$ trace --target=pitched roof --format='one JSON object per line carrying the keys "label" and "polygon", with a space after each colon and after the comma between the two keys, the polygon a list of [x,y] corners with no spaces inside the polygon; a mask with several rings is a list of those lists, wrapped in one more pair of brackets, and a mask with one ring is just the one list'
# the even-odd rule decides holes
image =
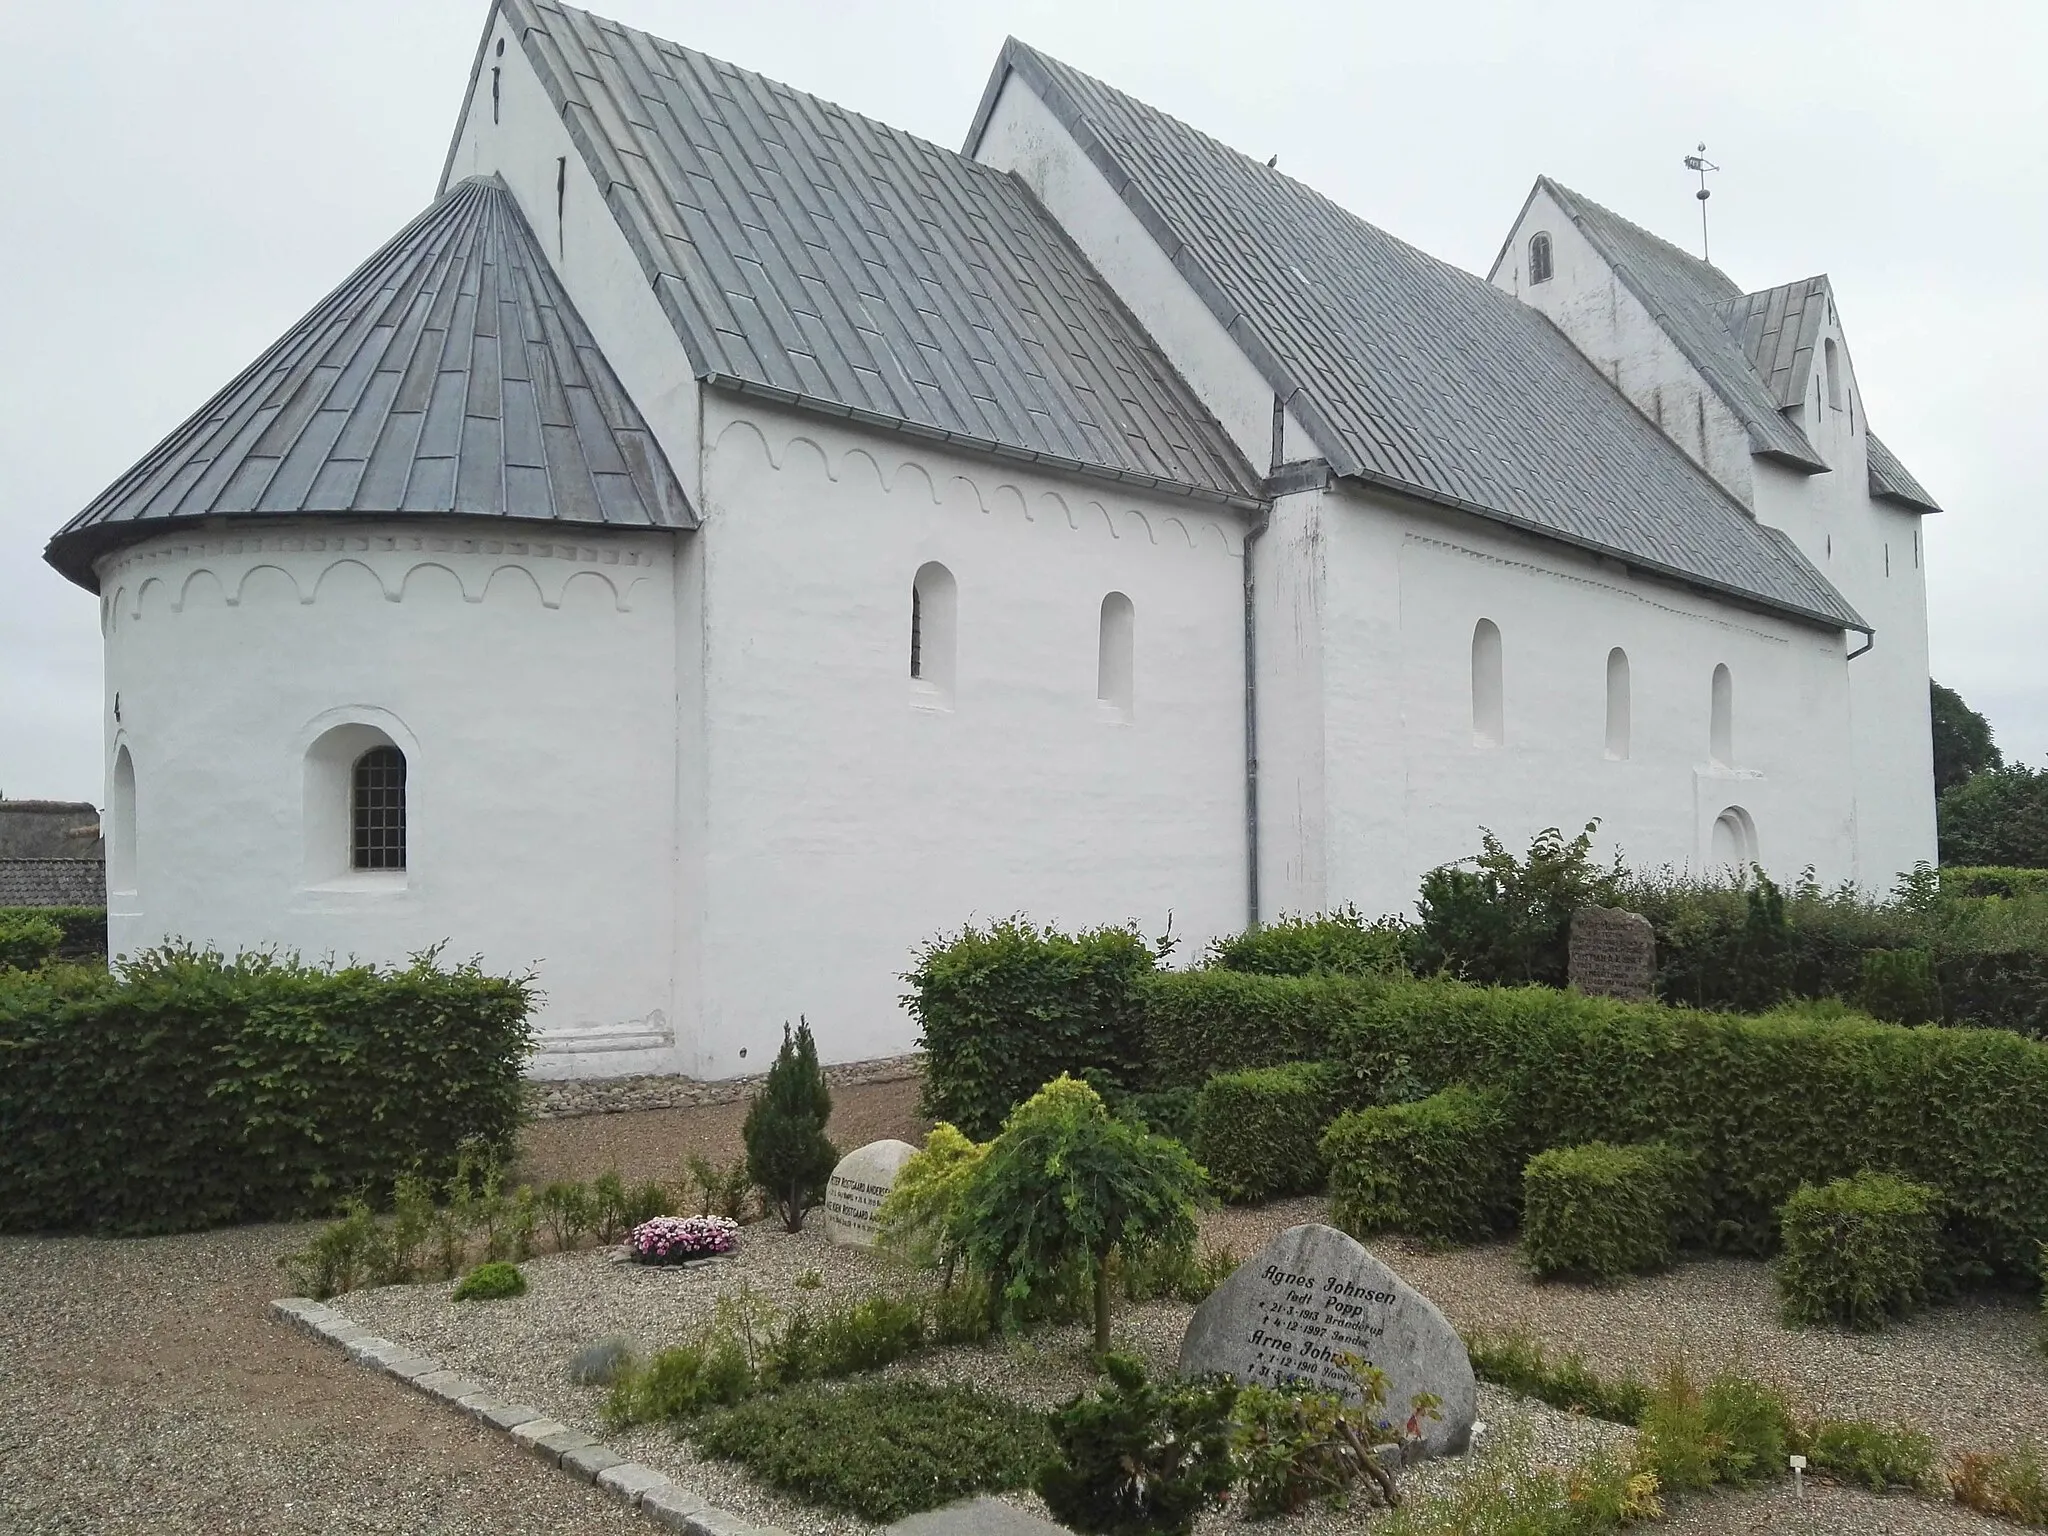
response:
{"label": "pitched roof", "polygon": [[662,451],[574,309],[508,191],[493,178],[464,180],[435,202],[222,391],[51,539],[45,556],[62,574],[91,589],[97,555],[171,523],[206,517],[407,512],[652,528],[693,527],[697,521]]}
{"label": "pitched roof", "polygon": [[1868,481],[1871,495],[1889,499],[1921,512],[1937,513],[1942,510],[1929,494],[1875,434],[1866,430]]}
{"label": "pitched roof", "polygon": [[1780,411],[1803,406],[1810,381],[1817,340],[1829,308],[1829,280],[1823,275],[1728,299],[1720,306],[1723,321],[1756,374],[1767,383]]}
{"label": "pitched roof", "polygon": [[1014,458],[1251,505],[1258,481],[1223,431],[1056,224],[1016,180],[921,139],[745,70],[552,0],[499,0],[701,377],[710,384]]}
{"label": "pitched roof", "polygon": [[106,905],[105,865],[98,858],[0,858],[0,908],[17,907],[100,906]]}
{"label": "pitched roof", "polygon": [[1727,307],[1743,297],[1740,287],[1719,270],[1546,176],[1537,181],[1593,245],[1745,427],[1752,451],[1816,473],[1829,467],[1796,423],[1785,418],[1778,395],[1754,366],[1724,317]]}
{"label": "pitched roof", "polygon": [[[1404,244],[1311,190],[1164,114],[1012,39],[1006,45],[966,144],[972,153],[1008,71],[1016,70],[1063,123],[1314,439],[1336,472],[1476,512],[1766,606],[1838,626],[1863,627],[1843,597],[1789,543],[1774,538],[1627,401],[1545,317],[1484,281]],[[1725,346],[1734,346],[1716,316],[1707,316]]]}

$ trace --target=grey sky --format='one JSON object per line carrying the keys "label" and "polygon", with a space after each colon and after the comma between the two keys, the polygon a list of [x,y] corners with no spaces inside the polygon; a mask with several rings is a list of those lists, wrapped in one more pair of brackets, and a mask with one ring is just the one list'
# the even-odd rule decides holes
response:
{"label": "grey sky", "polygon": [[[1830,273],[1874,426],[1949,512],[1926,521],[1934,673],[1987,713],[2008,755],[2048,759],[2048,519],[2040,514],[2043,351],[2048,351],[2048,232],[2038,159],[2048,139],[2048,8],[2036,5],[1511,3],[1426,5],[957,0],[947,5],[599,0],[592,8],[955,146],[1009,32],[1285,169],[1400,237],[1472,270],[1485,271],[1535,175],[1544,171],[1693,250],[1698,216],[1680,156],[1702,137],[1724,169],[1711,204],[1715,260],[1748,289]],[[0,139],[7,147],[0,212],[0,791],[100,800],[102,785],[97,607],[40,562],[46,536],[215,391],[431,198],[487,7],[484,0],[179,0],[178,4],[1,0]],[[238,685],[262,687],[261,656]]]}

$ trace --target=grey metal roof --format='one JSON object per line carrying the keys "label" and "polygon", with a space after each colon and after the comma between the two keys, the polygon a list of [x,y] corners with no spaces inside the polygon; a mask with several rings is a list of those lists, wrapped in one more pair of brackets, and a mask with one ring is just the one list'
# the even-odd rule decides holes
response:
{"label": "grey metal roof", "polygon": [[1537,180],[1600,253],[1744,426],[1753,452],[1818,474],[1829,467],[1796,423],[1782,415],[1783,402],[1754,366],[1724,317],[1728,306],[1743,297],[1741,288],[1718,269],[1546,176]]}
{"label": "grey metal roof", "polygon": [[1223,431],[1043,209],[1018,182],[943,148],[732,65],[550,0],[499,0],[702,379],[719,386],[993,453],[1251,505],[1258,481]]}
{"label": "grey metal roof", "polygon": [[1875,434],[1865,430],[1869,487],[1871,495],[1889,499],[1921,512],[1938,513],[1943,510]]}
{"label": "grey metal roof", "polygon": [[93,560],[106,550],[177,522],[207,517],[388,513],[468,516],[631,527],[690,528],[697,521],[662,451],[567,297],[510,193],[494,179],[467,179],[437,200],[219,394],[61,530],[45,552],[50,563],[76,583],[94,588]]}
{"label": "grey metal roof", "polygon": [[19,907],[102,906],[106,904],[105,865],[97,858],[0,858],[0,908]]}
{"label": "grey metal roof", "polygon": [[[1475,276],[1409,247],[1304,186],[1162,113],[1012,39],[1006,44],[966,144],[972,154],[1007,72],[1015,70],[1055,113],[1310,433],[1336,472],[1488,516],[1763,605],[1837,626],[1865,627],[1845,599],[1788,542],[1775,539],[1651,423],[1541,314]],[[1734,344],[1714,314],[1705,318],[1730,352]]]}
{"label": "grey metal roof", "polygon": [[1830,303],[1829,280],[1823,275],[1728,299],[1721,307],[1722,319],[1752,367],[1770,388],[1780,411],[1801,407],[1805,400],[1820,330],[1826,319]]}

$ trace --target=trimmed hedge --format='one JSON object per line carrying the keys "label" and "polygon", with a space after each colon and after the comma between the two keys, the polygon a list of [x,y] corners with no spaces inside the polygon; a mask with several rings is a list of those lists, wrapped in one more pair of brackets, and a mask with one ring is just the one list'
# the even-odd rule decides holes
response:
{"label": "trimmed hedge", "polygon": [[1875,1330],[1891,1318],[1908,1315],[1926,1301],[1936,1260],[1941,1220],[1941,1194],[1936,1188],[1882,1173],[1866,1171],[1819,1186],[1804,1183],[1781,1208],[1783,1250],[1774,1267],[1787,1323],[1837,1322],[1857,1330]]}
{"label": "trimmed hedge", "polygon": [[1331,1125],[1321,1145],[1328,1164],[1333,1223],[1357,1238],[1388,1227],[1430,1242],[1456,1243],[1480,1240],[1500,1228],[1513,1213],[1511,1126],[1501,1093],[1455,1085],[1419,1102],[1347,1111]]}
{"label": "trimmed hedge", "polygon": [[1952,866],[1938,870],[1939,887],[1943,895],[1963,898],[2048,899],[2048,869],[1990,866]]}
{"label": "trimmed hedge", "polygon": [[1108,927],[1071,935],[1014,917],[931,941],[918,952],[903,1004],[920,1025],[919,1047],[926,1053],[924,1099],[928,1116],[951,1122],[976,1141],[995,1137],[1011,1109],[1061,1074],[1099,1073],[1125,1087],[1139,1086],[1144,1076],[1144,1015],[1133,983],[1153,972],[1155,954],[1135,929]]}
{"label": "trimmed hedge", "polygon": [[1156,1087],[1201,1087],[1212,1075],[1328,1057],[1337,1025],[1388,984],[1378,979],[1340,975],[1274,976],[1207,969],[1183,972],[1158,972],[1138,979],[1136,990],[1141,1009],[1150,1082]]}
{"label": "trimmed hedge", "polygon": [[38,969],[55,957],[63,937],[61,928],[55,923],[32,913],[0,913],[0,971]]}
{"label": "trimmed hedge", "polygon": [[397,1177],[413,1170],[436,1182],[447,1178],[466,1139],[509,1154],[523,1112],[522,1069],[532,1044],[529,982],[485,976],[475,965],[439,970],[430,954],[401,969],[357,965],[332,971],[265,954],[234,959],[186,948],[148,952],[110,972],[78,965],[0,975],[0,1226],[15,1230],[83,1228],[124,1233],[164,1232],[323,1213],[352,1191],[388,1191]]}
{"label": "trimmed hedge", "polygon": [[1320,1148],[1323,1134],[1339,1108],[1337,1092],[1342,1079],[1334,1068],[1318,1063],[1300,1063],[1216,1075],[1201,1089],[1195,1104],[1191,1150],[1208,1172],[1212,1186],[1227,1202],[1256,1203],[1279,1196],[1308,1193],[1321,1188],[1327,1172]]}
{"label": "trimmed hedge", "polygon": [[1673,1259],[1685,1201],[1683,1185],[1698,1177],[1690,1156],[1659,1142],[1624,1145],[1594,1142],[1548,1150],[1531,1159],[1523,1171],[1521,1256],[1526,1267],[1539,1278],[1566,1275],[1605,1280],[1667,1268]]}
{"label": "trimmed hedge", "polygon": [[1384,984],[1336,1028],[1332,1054],[1359,1084],[1375,1082],[1397,1050],[1425,1092],[1459,1082],[1500,1090],[1510,1108],[1520,1152],[1590,1141],[1672,1141],[1700,1154],[1708,1239],[1726,1250],[1762,1254],[1777,1246],[1776,1209],[1804,1182],[1823,1181],[1867,1168],[1888,1168],[1948,1192],[1951,1273],[1960,1278],[1989,1273],[2017,1281],[2034,1273],[2036,1242],[2048,1228],[2048,1045],[1989,1030],[1899,1027],[1816,1006],[1751,1019],[1607,1000],[1541,988],[1488,989],[1435,980]]}
{"label": "trimmed hedge", "polygon": [[81,961],[106,958],[108,944],[106,908],[102,907],[0,907],[0,924],[11,918],[37,918],[57,924],[62,934],[57,951],[57,959]]}
{"label": "trimmed hedge", "polygon": [[1398,918],[1384,918],[1368,923],[1353,905],[1317,915],[1288,915],[1233,936],[1212,941],[1206,964],[1225,970],[1268,975],[1401,975],[1409,970],[1407,951],[1412,931]]}

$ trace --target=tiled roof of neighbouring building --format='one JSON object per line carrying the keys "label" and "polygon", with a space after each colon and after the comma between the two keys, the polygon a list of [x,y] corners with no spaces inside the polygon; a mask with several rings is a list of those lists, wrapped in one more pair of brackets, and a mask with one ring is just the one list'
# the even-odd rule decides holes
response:
{"label": "tiled roof of neighbouring building", "polygon": [[105,906],[106,900],[104,864],[98,859],[0,858],[0,908],[46,906]]}

